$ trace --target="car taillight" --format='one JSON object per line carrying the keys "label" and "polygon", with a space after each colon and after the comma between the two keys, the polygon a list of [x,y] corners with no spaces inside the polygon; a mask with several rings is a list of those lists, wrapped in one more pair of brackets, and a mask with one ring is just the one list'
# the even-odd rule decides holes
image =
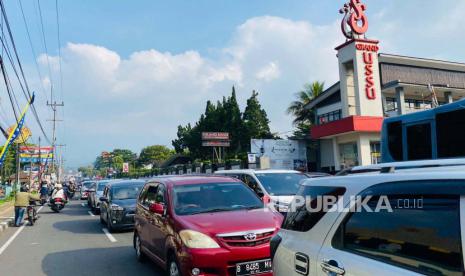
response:
{"label": "car taillight", "polygon": [[61,202],[63,200],[60,198],[55,198],[56,203],[57,202]]}

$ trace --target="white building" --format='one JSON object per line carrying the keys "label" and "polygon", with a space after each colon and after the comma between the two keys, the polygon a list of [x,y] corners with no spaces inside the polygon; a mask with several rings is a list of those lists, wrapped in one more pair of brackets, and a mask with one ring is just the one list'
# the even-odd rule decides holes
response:
{"label": "white building", "polygon": [[452,62],[379,53],[378,41],[366,39],[364,33],[368,27],[368,22],[366,18],[354,25],[348,19],[353,11],[352,0],[345,10],[346,14],[343,21],[343,32],[347,38],[346,42],[336,48],[339,67],[339,74],[340,80],[308,104],[306,108],[313,109],[316,115],[315,125],[311,131],[312,138],[319,141],[317,167],[323,171],[338,171],[347,167],[377,163],[380,156],[380,134],[383,118],[399,115],[426,109],[439,105],[459,100],[465,96],[465,64]]}

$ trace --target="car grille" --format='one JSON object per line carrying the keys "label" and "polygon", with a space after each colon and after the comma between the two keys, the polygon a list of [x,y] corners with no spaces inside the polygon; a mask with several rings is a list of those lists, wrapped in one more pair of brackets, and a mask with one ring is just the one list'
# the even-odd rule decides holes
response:
{"label": "car grille", "polygon": [[268,243],[269,243],[274,234],[274,230],[269,230],[265,232],[258,232],[254,234],[256,235],[255,239],[248,239],[246,238],[246,234],[250,233],[254,233],[254,231],[246,232],[243,233],[245,234],[233,235],[223,234],[218,236],[219,239],[224,243],[229,246],[234,247],[253,247]]}

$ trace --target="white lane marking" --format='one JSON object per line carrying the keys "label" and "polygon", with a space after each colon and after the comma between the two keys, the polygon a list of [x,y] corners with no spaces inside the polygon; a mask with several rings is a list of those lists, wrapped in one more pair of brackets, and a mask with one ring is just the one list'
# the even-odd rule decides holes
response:
{"label": "white lane marking", "polygon": [[81,206],[84,207],[85,207],[85,203],[81,203]]}
{"label": "white lane marking", "polygon": [[88,211],[89,215],[94,216],[96,216],[90,211]]}
{"label": "white lane marking", "polygon": [[117,241],[114,237],[108,230],[107,228],[102,228],[102,230],[110,241],[111,242],[117,242]]}
{"label": "white lane marking", "polygon": [[25,225],[23,225],[14,233],[0,249],[0,256],[3,253],[14,240],[21,232],[25,227]]}
{"label": "white lane marking", "polygon": [[[24,229],[26,224],[23,224],[7,241],[0,249],[0,256],[3,253],[14,240],[23,230]],[[37,211],[38,214],[43,207],[43,206],[41,206]]]}

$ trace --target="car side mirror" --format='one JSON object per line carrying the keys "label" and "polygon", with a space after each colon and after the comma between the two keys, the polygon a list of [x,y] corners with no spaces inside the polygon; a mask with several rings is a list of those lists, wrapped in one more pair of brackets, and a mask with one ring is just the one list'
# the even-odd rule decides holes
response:
{"label": "car side mirror", "polygon": [[105,197],[103,196],[98,199],[102,202],[108,202],[108,199]]}
{"label": "car side mirror", "polygon": [[271,202],[271,198],[267,195],[264,195],[262,198],[263,203],[265,204],[269,204]]}
{"label": "car side mirror", "polygon": [[157,203],[152,203],[149,208],[150,212],[161,215],[164,215],[165,208],[163,204]]}

